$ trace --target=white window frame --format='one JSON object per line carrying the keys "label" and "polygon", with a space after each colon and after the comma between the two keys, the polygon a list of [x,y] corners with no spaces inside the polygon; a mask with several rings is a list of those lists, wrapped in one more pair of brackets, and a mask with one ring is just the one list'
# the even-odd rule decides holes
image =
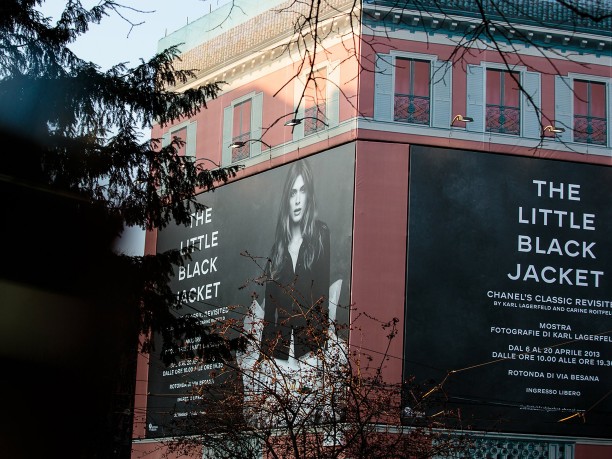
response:
{"label": "white window frame", "polygon": [[[541,84],[541,73],[529,71],[527,67],[522,65],[509,65],[501,63],[483,61],[478,65],[467,65],[466,108],[466,115],[475,121],[466,124],[466,131],[484,133],[491,135],[507,136],[513,138],[530,138],[537,139],[541,138],[541,95],[542,91]],[[493,132],[486,131],[486,86],[487,70],[494,70],[519,73],[519,83],[522,88],[519,99],[520,123],[518,135]],[[525,92],[528,92],[536,106],[534,107]]]}
{"label": "white window frame", "polygon": [[[319,65],[312,68],[312,72],[315,76],[315,80],[313,82],[315,85],[315,92],[317,83],[316,80],[316,74],[324,69],[325,71],[325,101],[324,99],[325,107],[325,111],[323,119],[321,121],[326,122],[321,127],[309,133],[304,132],[305,137],[317,134],[317,133],[326,129],[326,124],[328,124],[328,115],[327,117],[329,96],[328,92],[330,83],[328,80],[329,66],[327,62],[323,64]],[[303,111],[305,117],[306,107],[306,90],[304,93],[304,98],[301,105],[304,107],[300,107]],[[304,81],[303,82],[305,87],[308,80],[309,73],[305,73],[307,74],[302,75]],[[317,112],[316,116],[319,120],[321,114]],[[307,123],[306,118],[302,123]]]}
{"label": "white window frame", "polygon": [[[574,142],[579,145],[586,146],[590,148],[612,148],[612,78],[594,75],[570,72],[565,77],[557,75],[555,79],[555,121],[559,121],[559,127],[565,128],[565,132],[557,134],[561,141]],[[607,144],[605,145],[587,143],[574,141],[574,84],[575,80],[603,83],[605,85],[606,95],[605,110],[606,108],[606,132]],[[565,99],[565,103],[570,105],[562,105]]]}
{"label": "white window frame", "polygon": [[[327,61],[313,67],[312,70],[315,73],[323,69],[326,69],[325,96],[325,119],[322,120],[328,125],[311,133],[305,135],[304,130],[304,122],[293,127],[293,140],[296,141],[305,138],[315,138],[320,135],[339,124],[339,109],[340,61]],[[305,101],[303,98],[308,77],[310,72],[304,72],[299,77],[294,80],[294,107],[298,107],[296,118],[303,119],[305,115]]]}
{"label": "white window frame", "polygon": [[[428,61],[430,66],[429,83],[429,93],[430,97],[429,106],[430,113],[428,125],[416,124],[419,126],[432,126],[433,122],[434,103],[433,102],[433,89],[435,74],[437,70],[434,63],[438,62],[438,56],[429,54],[422,54],[403,51],[392,50],[390,53],[393,59],[392,95],[395,96],[396,73],[395,72],[397,59],[407,59],[424,61]],[[395,114],[395,101],[393,101],[393,109]],[[405,123],[402,120],[401,123]]]}
{"label": "white window frame", "polygon": [[[222,147],[222,164],[225,165],[239,164],[261,154],[262,143],[256,140],[261,139],[262,133],[263,101],[263,93],[252,91],[231,101],[230,105],[224,108],[223,118]],[[249,142],[249,157],[232,163],[232,152],[230,146],[233,141],[233,122],[234,110],[236,106],[248,101],[251,100],[251,120],[250,118],[251,131],[250,138],[253,142]]]}
{"label": "white window frame", "polygon": [[[406,51],[391,50],[389,54],[377,54],[377,66],[375,76],[375,87],[374,120],[391,122],[403,125],[423,128],[432,127],[448,129],[451,121],[452,95],[452,63],[442,60],[436,55],[410,52]],[[430,114],[429,125],[407,123],[394,120],[395,100],[396,61],[398,58],[425,61],[430,62],[430,80],[429,84],[430,98]],[[378,62],[382,62],[382,68],[378,67]]]}
{"label": "white window frame", "polygon": [[168,146],[177,132],[185,128],[186,128],[185,140],[185,156],[195,158],[196,156],[196,143],[197,121],[192,119],[191,120],[187,120],[171,127],[166,133],[162,135],[162,147]]}

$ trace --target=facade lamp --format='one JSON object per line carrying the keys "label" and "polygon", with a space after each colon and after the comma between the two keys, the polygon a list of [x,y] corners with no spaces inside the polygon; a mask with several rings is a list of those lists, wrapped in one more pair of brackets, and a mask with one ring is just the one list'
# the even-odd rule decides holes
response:
{"label": "facade lamp", "polygon": [[234,149],[243,147],[248,143],[255,142],[259,142],[261,143],[270,149],[272,148],[272,146],[260,139],[248,139],[244,141],[236,141],[229,145],[229,149],[230,148]]}
{"label": "facade lamp", "polygon": [[302,118],[295,118],[288,121],[284,123],[284,126],[288,126],[293,127],[298,125],[301,124],[304,119],[314,119],[328,127],[328,124],[321,120],[316,117],[304,117]]}
{"label": "facade lamp", "polygon": [[451,126],[453,126],[455,122],[463,122],[465,123],[474,121],[472,117],[469,117],[458,114],[453,119],[451,123]]}
{"label": "facade lamp", "polygon": [[556,134],[565,132],[565,130],[564,128],[556,127],[552,125],[548,125],[543,129],[542,136],[544,136],[546,132],[550,132]]}

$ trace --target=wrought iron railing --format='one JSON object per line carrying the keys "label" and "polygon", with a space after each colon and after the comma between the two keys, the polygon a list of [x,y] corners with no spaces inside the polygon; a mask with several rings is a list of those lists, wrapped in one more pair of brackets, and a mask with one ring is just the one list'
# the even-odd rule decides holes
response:
{"label": "wrought iron railing", "polygon": [[250,138],[250,132],[247,132],[232,138],[232,143],[239,142],[246,142],[243,146],[232,149],[232,153],[231,160],[232,163],[240,161],[249,158],[250,154],[250,143],[246,141]]}
{"label": "wrought iron railing", "polygon": [[554,442],[534,440],[522,440],[510,438],[477,438],[473,443],[466,453],[460,456],[475,459],[521,459],[525,458],[534,459],[571,459],[573,456],[573,444],[569,442]]}
{"label": "wrought iron railing", "polygon": [[396,93],[394,100],[394,120],[396,121],[419,124],[425,125],[429,125],[430,121],[430,98],[425,96],[417,96],[409,94],[404,94]]}
{"label": "wrought iron railing", "polygon": [[486,111],[486,131],[489,132],[509,134],[516,135],[520,135],[520,109],[515,107],[500,105],[487,104]]}
{"label": "wrought iron railing", "polygon": [[604,118],[579,115],[574,115],[574,141],[578,142],[601,145],[607,145],[607,120]]}
{"label": "wrought iron railing", "polygon": [[304,135],[307,135],[315,133],[324,129],[326,124],[322,121],[325,116],[326,105],[324,102],[314,106],[305,109],[304,116]]}

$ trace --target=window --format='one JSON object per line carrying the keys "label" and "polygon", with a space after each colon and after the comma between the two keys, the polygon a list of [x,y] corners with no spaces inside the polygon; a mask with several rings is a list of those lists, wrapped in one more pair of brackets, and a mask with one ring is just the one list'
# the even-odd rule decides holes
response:
{"label": "window", "polygon": [[595,153],[601,146],[612,148],[612,115],[612,79],[593,75],[571,73],[566,76],[555,75],[555,125],[564,128],[566,131],[555,136],[562,141],[576,142],[586,145]]}
{"label": "window", "polygon": [[304,135],[312,134],[324,129],[325,125],[323,121],[326,116],[327,69],[323,68],[313,73],[312,77],[309,81],[305,91],[304,110]]}
{"label": "window", "polygon": [[516,135],[520,135],[520,122],[521,118],[519,98],[520,94],[519,87],[520,73],[494,69],[487,69],[486,74],[486,131],[490,132]]}
{"label": "window", "polygon": [[162,146],[166,146],[170,144],[174,137],[177,137],[184,142],[178,149],[178,153],[179,155],[196,157],[196,136],[197,122],[193,121],[182,123],[171,128],[171,130],[165,133],[162,137]]}
{"label": "window", "polygon": [[[255,157],[261,154],[262,144],[260,140],[262,135],[263,97],[263,93],[258,93],[252,92],[235,99],[227,106],[224,108],[223,117],[222,152],[222,165],[229,165]],[[229,148],[234,142],[245,142],[244,146],[236,148]]]}
{"label": "window", "polygon": [[318,140],[319,136],[315,135],[338,126],[340,119],[340,104],[339,100],[341,61],[329,61],[315,68],[311,77],[309,79],[309,71],[294,79],[294,105],[296,109],[295,118],[303,120],[300,124],[292,127],[292,141],[299,141],[310,135],[309,143]]}
{"label": "window", "polygon": [[237,142],[246,142],[244,146],[232,149],[232,153],[231,162],[233,163],[248,158],[250,155],[250,144],[247,140],[251,139],[251,114],[252,102],[250,98],[233,106],[232,143]]}
{"label": "window", "polygon": [[603,145],[607,144],[607,131],[606,127],[607,123],[605,106],[606,98],[606,87],[605,83],[579,80],[574,80],[574,117],[573,121],[574,137],[574,141],[585,143]]}
{"label": "window", "polygon": [[[170,130],[163,134],[161,140],[161,147],[167,147],[176,136],[180,140],[184,143],[176,149],[179,156],[184,156],[191,157],[195,160],[196,152],[196,141],[197,121],[190,120],[171,127]],[[159,193],[163,196],[166,192],[165,187],[159,186]]]}
{"label": "window", "polygon": [[506,134],[541,140],[541,75],[537,72],[533,72],[522,66],[516,66],[509,68],[504,64],[483,62],[478,65],[467,65],[466,82],[466,115],[474,120],[466,125],[466,131],[478,133]]}
{"label": "window", "polygon": [[[374,120],[378,121],[399,123],[448,129],[451,118],[452,93],[451,89],[452,75],[452,63],[440,60],[434,55],[420,54],[394,50],[389,54],[378,54],[375,67]],[[400,129],[415,129],[414,126]]]}
{"label": "window", "polygon": [[187,133],[187,129],[188,128],[184,127],[180,129],[172,132],[172,137],[176,137],[182,141],[183,142],[184,142],[178,149],[178,154],[182,156],[184,156],[186,152]]}
{"label": "window", "polygon": [[402,58],[397,58],[395,62],[394,120],[404,122],[428,125],[430,124],[430,61]]}

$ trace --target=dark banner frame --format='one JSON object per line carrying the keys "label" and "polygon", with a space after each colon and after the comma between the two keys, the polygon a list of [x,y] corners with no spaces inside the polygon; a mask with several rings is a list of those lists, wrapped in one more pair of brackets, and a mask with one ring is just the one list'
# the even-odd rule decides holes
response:
{"label": "dark banner frame", "polygon": [[[264,299],[264,287],[251,280],[261,277],[274,242],[283,187],[293,162],[220,187],[213,192],[202,193],[196,199],[208,208],[194,216],[191,226],[172,225],[157,233],[157,252],[179,249],[195,244],[196,248],[186,266],[177,269],[170,285],[177,294],[182,292],[186,299],[183,309],[184,314],[196,314],[204,323],[212,325],[228,319],[243,320],[253,298]],[[336,316],[337,323],[348,325],[352,239],[353,204],[355,171],[355,144],[353,143],[295,161],[298,163],[308,163],[313,175],[316,200],[316,218],[329,234],[330,253],[326,254],[330,281],[342,280]],[[197,384],[223,384],[232,372],[223,374],[224,364],[219,362],[206,363],[183,360],[169,367],[164,365],[158,355],[151,355],[149,368],[147,412],[147,439],[186,434],[176,421],[193,413],[188,412],[190,404],[198,397],[190,395]]]}
{"label": "dark banner frame", "polygon": [[426,389],[444,383],[427,398],[435,402],[431,410],[461,410],[461,425],[479,430],[612,438],[612,252],[612,167],[458,150],[411,146],[404,365],[404,379],[414,376],[416,382]]}

